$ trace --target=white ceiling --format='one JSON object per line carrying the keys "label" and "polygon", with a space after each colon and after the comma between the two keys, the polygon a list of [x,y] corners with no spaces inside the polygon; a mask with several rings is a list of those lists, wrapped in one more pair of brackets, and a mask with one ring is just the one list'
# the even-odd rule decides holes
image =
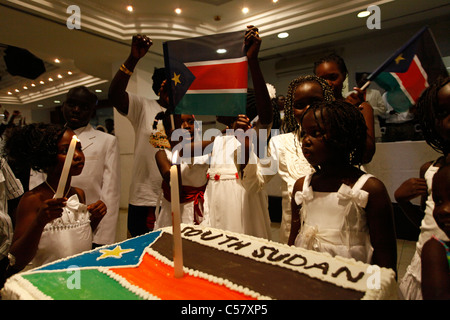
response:
{"label": "white ceiling", "polygon": [[[21,103],[36,107],[39,102],[48,105],[49,97],[53,100],[63,96],[69,87],[85,82],[87,86],[107,88],[112,75],[112,64],[123,61],[128,54],[132,35],[139,33],[147,34],[154,40],[149,57],[162,63],[162,42],[171,40],[217,33],[244,30],[247,25],[253,24],[259,28],[263,42],[260,54],[261,59],[280,59],[302,49],[370,35],[366,23],[367,18],[357,18],[355,14],[371,5],[378,5],[381,10],[381,28],[380,33],[423,20],[448,18],[450,14],[450,2],[446,0],[383,0],[379,1],[355,0],[342,1],[328,0],[279,0],[276,4],[269,0],[114,0],[103,1],[83,0],[63,1],[25,0],[0,0],[0,43],[25,48],[55,67],[48,68],[55,80],[46,90],[36,87],[31,98],[29,90],[19,98],[15,94],[7,96],[6,90],[30,80],[4,76],[0,83],[0,103],[7,105],[21,99]],[[65,23],[71,14],[66,11],[69,5],[77,5],[81,12],[81,30],[69,30]],[[286,39],[277,39],[277,33],[287,31],[291,35]],[[128,4],[134,5],[134,12],[130,13],[125,9]],[[180,16],[174,13],[176,6],[183,10]],[[241,12],[243,5],[250,9],[246,15]],[[62,62],[56,65],[53,61],[57,56]],[[65,76],[69,69],[73,72],[72,77]],[[62,80],[54,77],[58,74],[64,74]]]}

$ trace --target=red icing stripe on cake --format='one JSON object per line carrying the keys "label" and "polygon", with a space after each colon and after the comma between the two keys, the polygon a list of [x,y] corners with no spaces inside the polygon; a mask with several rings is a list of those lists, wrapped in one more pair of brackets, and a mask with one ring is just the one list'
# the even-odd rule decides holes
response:
{"label": "red icing stripe on cake", "polygon": [[254,300],[254,298],[221,285],[213,283],[204,279],[185,274],[183,278],[178,279],[173,276],[173,267],[166,264],[158,260],[146,252],[139,267],[129,268],[112,268],[111,271],[124,278],[131,284],[136,286],[163,300],[205,300],[209,299],[214,300]]}

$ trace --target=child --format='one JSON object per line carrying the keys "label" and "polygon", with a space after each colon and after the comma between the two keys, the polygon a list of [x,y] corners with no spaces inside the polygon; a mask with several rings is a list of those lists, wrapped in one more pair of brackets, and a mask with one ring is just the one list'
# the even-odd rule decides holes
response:
{"label": "child", "polygon": [[353,89],[358,93],[352,93],[344,99],[342,92],[344,82],[348,75],[348,71],[344,60],[339,56],[335,54],[331,54],[320,59],[314,63],[314,74],[326,80],[333,89],[336,100],[344,100],[359,108],[364,117],[367,128],[366,149],[363,159],[363,164],[370,162],[375,152],[375,141],[374,118],[374,112],[372,107],[364,98],[364,92],[357,88]]}
{"label": "child", "polygon": [[[180,158],[181,162],[178,167],[180,171],[179,177],[181,177],[179,182],[180,192],[180,201],[181,219],[182,223],[191,224],[200,224],[203,220],[203,213],[204,193],[207,181],[206,174],[208,167],[207,156],[196,157],[185,159]],[[156,215],[155,229],[173,225],[172,224],[171,196],[170,191],[170,169],[172,165],[172,151],[166,149],[157,151],[155,158],[160,172],[163,179],[162,186],[163,196],[161,200],[160,210]],[[178,114],[173,115],[175,128],[180,128],[188,134],[188,136],[183,136],[183,143],[193,141],[194,135],[195,119],[193,115]],[[171,140],[173,131],[171,127],[169,113],[167,112],[163,120],[164,128],[173,150],[180,142]]]}
{"label": "child", "polygon": [[286,99],[283,127],[286,133],[273,136],[269,142],[268,155],[268,159],[261,159],[258,170],[255,166],[247,166],[244,170],[244,175],[242,181],[246,189],[250,178],[256,175],[260,188],[269,183],[277,172],[281,180],[282,210],[282,217],[279,234],[279,242],[283,243],[287,243],[290,232],[291,220],[291,199],[292,189],[295,181],[301,177],[313,172],[313,169],[303,156],[301,151],[299,121],[302,113],[308,106],[314,102],[325,100],[330,101],[334,100],[333,91],[326,81],[316,76],[309,75],[297,78],[292,80],[288,88]]}
{"label": "child", "polygon": [[354,166],[361,164],[365,148],[366,128],[363,117],[357,108],[343,101],[335,101],[310,105],[302,115],[301,126],[302,152],[309,163],[315,168],[316,172],[299,179],[294,185],[292,199],[292,220],[289,244],[329,253],[333,256],[338,255],[396,270],[396,242],[391,203],[385,187],[381,181]]}
{"label": "child", "polygon": [[[416,246],[416,250],[403,278],[399,281],[399,287],[404,299],[418,300],[422,299],[421,284],[421,258],[422,248],[425,242],[429,240],[433,235],[442,240],[448,241],[447,236],[437,225],[433,215],[434,204],[432,196],[432,180],[434,175],[441,166],[450,161],[449,151],[450,147],[450,118],[449,114],[450,106],[450,77],[437,80],[421,94],[416,106],[417,110],[417,117],[420,123],[425,140],[431,147],[443,155],[436,160],[428,162],[421,166],[420,171],[420,178],[411,178],[407,180],[395,191],[394,195],[398,204],[409,219],[419,226],[421,231]],[[420,207],[414,205],[409,201],[421,195],[421,203]]]}
{"label": "child", "polygon": [[106,213],[106,207],[102,201],[86,208],[85,201],[85,195],[82,189],[71,187],[71,177],[78,175],[82,172],[85,159],[79,141],[76,147],[62,198],[54,198],[66,157],[67,152],[74,133],[71,129],[54,125],[32,124],[13,131],[5,143],[5,150],[10,159],[25,167],[30,166],[33,170],[44,171],[47,175],[47,180],[24,194],[19,203],[16,213],[16,223],[10,253],[14,257],[10,263],[12,272],[17,272],[21,270],[30,262],[35,267],[88,250],[92,249],[92,232]]}
{"label": "child", "polygon": [[[450,241],[445,241],[434,236],[424,244],[421,257],[422,269],[422,291],[424,299],[441,299],[450,300]],[[440,229],[447,235],[447,240],[450,236],[450,164],[446,164],[445,166],[441,167],[434,176],[432,185],[433,191],[433,200],[435,204],[433,215]]]}

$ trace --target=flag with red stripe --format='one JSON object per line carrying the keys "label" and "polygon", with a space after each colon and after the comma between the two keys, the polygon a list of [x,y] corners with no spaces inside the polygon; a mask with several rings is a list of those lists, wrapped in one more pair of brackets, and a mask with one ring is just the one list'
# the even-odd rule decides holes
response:
{"label": "flag with red stripe", "polygon": [[163,45],[164,51],[165,67],[170,85],[170,102],[175,114],[219,115],[232,116],[245,113],[248,82],[248,65],[244,47],[244,32],[242,31],[165,42]]}
{"label": "flag with red stripe", "polygon": [[409,110],[416,102],[423,90],[436,80],[440,76],[449,76],[441,56],[430,29],[428,27],[424,27],[368,77],[367,80],[374,81],[387,92],[387,102],[398,112],[403,112]]}

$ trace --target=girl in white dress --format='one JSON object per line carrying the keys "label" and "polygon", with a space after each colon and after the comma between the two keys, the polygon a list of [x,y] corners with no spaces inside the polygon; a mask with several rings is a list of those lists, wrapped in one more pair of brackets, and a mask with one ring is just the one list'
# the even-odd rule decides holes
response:
{"label": "girl in white dress", "polygon": [[92,249],[92,232],[106,213],[106,205],[101,202],[86,207],[84,190],[71,186],[71,177],[78,175],[82,172],[85,159],[79,141],[76,147],[62,198],[54,198],[57,189],[69,146],[75,133],[70,129],[54,125],[38,124],[32,124],[22,128],[18,128],[12,131],[11,136],[6,139],[5,149],[9,160],[19,165],[47,173],[47,180],[24,194],[18,205],[16,213],[16,222],[12,244],[10,250],[10,272],[18,272],[30,263],[33,268],[56,260]]}
{"label": "girl in white dress", "polygon": [[[188,224],[199,224],[203,222],[204,193],[207,183],[208,155],[198,157],[181,158],[178,167],[180,171],[180,200],[181,222]],[[155,156],[156,162],[163,178],[162,187],[162,194],[161,201],[156,211],[156,216],[155,229],[172,225],[172,217],[170,187],[170,168],[172,165],[172,151],[165,149],[157,152]],[[189,137],[183,137],[187,143],[194,138],[195,119],[193,115],[173,115],[175,127],[184,130],[189,133]],[[171,144],[172,150],[179,143],[171,140],[171,125],[168,121],[169,117],[166,117],[163,122],[166,132]]]}
{"label": "girl in white dress", "polygon": [[313,103],[301,116],[301,127],[302,152],[309,163],[315,168],[316,172],[299,179],[294,185],[292,199],[292,220],[289,244],[314,250],[351,258],[367,263],[371,263],[396,270],[396,242],[392,208],[390,199],[383,183],[373,176],[366,174],[355,166],[360,165],[365,151],[366,129],[363,117],[357,108],[343,101]]}

